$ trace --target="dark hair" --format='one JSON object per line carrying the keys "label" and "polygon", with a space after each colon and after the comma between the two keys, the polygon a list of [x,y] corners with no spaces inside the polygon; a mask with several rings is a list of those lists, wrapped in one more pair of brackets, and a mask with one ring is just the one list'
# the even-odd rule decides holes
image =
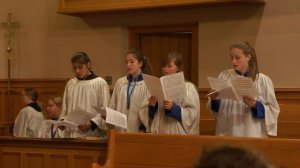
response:
{"label": "dark hair", "polygon": [[38,92],[33,88],[25,88],[24,91],[26,96],[32,97],[31,98],[31,100],[35,102],[37,102],[38,98]]}
{"label": "dark hair", "polygon": [[89,56],[84,52],[78,52],[74,54],[71,59],[71,63],[74,64],[74,63],[85,64],[91,63]]}
{"label": "dark hair", "polygon": [[169,64],[173,61],[175,62],[173,63],[177,66],[178,70],[179,71],[183,71],[183,66],[182,55],[180,53],[174,52],[169,52],[164,58],[163,56],[162,65],[163,67],[167,66]]}
{"label": "dark hair", "polygon": [[246,149],[238,147],[224,146],[220,146],[222,147],[218,147],[207,150],[204,150],[201,156],[200,162],[196,168],[269,168],[272,166],[268,163],[259,155],[258,154]]}
{"label": "dark hair", "polygon": [[257,59],[256,53],[254,48],[246,41],[242,42],[238,42],[233,44],[230,48],[231,51],[234,47],[235,48],[241,49],[246,56],[250,56],[249,65],[248,71],[249,75],[253,80],[254,81],[259,73]]}
{"label": "dark hair", "polygon": [[152,69],[148,59],[144,56],[142,54],[140,51],[136,50],[132,49],[134,50],[130,50],[126,52],[125,56],[129,55],[130,54],[137,60],[138,60],[139,63],[142,62],[141,70],[143,72],[141,73],[150,74],[152,73]]}

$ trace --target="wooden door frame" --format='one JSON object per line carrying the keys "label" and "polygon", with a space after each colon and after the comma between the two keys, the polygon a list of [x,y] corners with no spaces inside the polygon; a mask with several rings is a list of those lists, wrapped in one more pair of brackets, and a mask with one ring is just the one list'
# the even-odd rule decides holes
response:
{"label": "wooden door frame", "polygon": [[199,75],[198,68],[198,52],[199,54],[198,47],[198,23],[191,23],[189,24],[185,24],[165,25],[159,25],[143,26],[129,27],[129,49],[137,48],[137,46],[140,46],[139,35],[141,34],[162,33],[187,32],[192,32],[192,40],[191,63],[191,82],[193,82],[197,87],[198,85],[198,73]]}

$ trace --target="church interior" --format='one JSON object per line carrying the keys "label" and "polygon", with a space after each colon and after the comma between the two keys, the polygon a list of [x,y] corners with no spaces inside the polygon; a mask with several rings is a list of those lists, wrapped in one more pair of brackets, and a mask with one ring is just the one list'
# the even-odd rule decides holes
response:
{"label": "church interior", "polygon": [[[157,0],[150,1],[132,0],[54,0],[34,1],[0,0],[0,68],[0,168],[75,168],[79,167],[92,168],[102,167],[141,168],[193,167],[201,156],[201,151],[210,146],[224,144],[245,147],[258,152],[277,167],[298,167],[300,151],[300,78],[292,75],[299,70],[300,63],[298,47],[300,43],[300,1],[292,0]],[[158,135],[138,133],[119,133],[114,130],[110,131],[107,139],[50,139],[13,137],[12,133],[15,119],[23,105],[20,98],[24,87],[34,87],[39,93],[39,101],[44,107],[51,95],[63,95],[68,80],[74,77],[70,60],[73,54],[80,51],[88,53],[92,61],[92,71],[106,80],[112,93],[117,80],[126,74],[124,56],[127,50],[135,48],[139,50],[149,58],[155,76],[161,76],[160,61],[161,55],[169,51],[177,51],[184,54],[184,77],[198,88],[200,107],[199,135]],[[217,77],[222,70],[232,68],[228,47],[236,41],[249,41],[256,50],[260,72],[268,75],[272,80],[280,111],[278,119],[277,135],[266,138],[244,138],[215,136],[216,122],[207,105],[210,88],[207,76]]]}

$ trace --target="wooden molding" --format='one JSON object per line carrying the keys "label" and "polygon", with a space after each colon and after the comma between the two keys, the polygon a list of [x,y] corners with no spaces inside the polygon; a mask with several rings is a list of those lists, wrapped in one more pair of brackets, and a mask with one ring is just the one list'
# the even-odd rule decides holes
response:
{"label": "wooden molding", "polygon": [[141,9],[154,8],[159,8],[189,6],[218,5],[222,5],[245,4],[247,5],[252,4],[264,4],[266,0],[183,0],[153,0],[149,1],[133,0],[59,0],[59,5],[58,12],[65,14],[74,14],[94,12],[120,11],[125,10]]}

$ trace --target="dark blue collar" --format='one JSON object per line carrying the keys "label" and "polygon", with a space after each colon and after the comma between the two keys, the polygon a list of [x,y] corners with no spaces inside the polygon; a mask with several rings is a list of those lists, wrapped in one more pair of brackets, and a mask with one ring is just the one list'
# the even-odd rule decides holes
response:
{"label": "dark blue collar", "polygon": [[[139,74],[136,81],[139,82],[137,81],[142,81],[143,79],[143,78],[142,74]],[[133,77],[130,75],[128,75],[127,78],[128,82],[132,82],[133,81]]]}
{"label": "dark blue collar", "polygon": [[33,103],[30,103],[26,106],[29,106],[36,110],[36,111],[41,112],[42,112],[42,110],[40,106],[35,102],[31,102]]}
{"label": "dark blue collar", "polygon": [[83,78],[75,77],[79,80],[90,80],[94,79],[98,77],[99,76],[95,75],[93,71],[89,71],[91,72],[91,74]]}
{"label": "dark blue collar", "polygon": [[246,73],[242,74],[240,71],[236,70],[235,71],[236,73],[241,76],[248,77],[249,76],[249,72],[247,71]]}

